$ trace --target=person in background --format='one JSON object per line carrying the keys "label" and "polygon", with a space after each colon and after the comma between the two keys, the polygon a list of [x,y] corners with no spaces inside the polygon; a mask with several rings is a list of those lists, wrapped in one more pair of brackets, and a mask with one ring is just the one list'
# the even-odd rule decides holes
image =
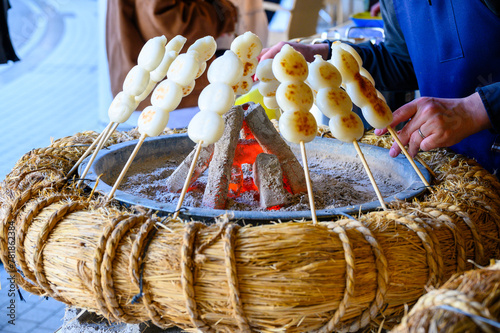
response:
{"label": "person in background", "polygon": [[[106,23],[106,44],[109,67],[110,82],[113,96],[122,90],[122,85],[126,75],[133,66],[137,64],[137,57],[142,47],[148,39],[165,34],[168,40],[180,34],[188,39],[183,52],[199,38],[210,35],[216,38],[226,33],[234,33],[238,16],[237,10],[230,0],[150,0],[146,1],[136,0],[108,0]],[[179,108],[188,107],[197,105],[198,96],[201,91],[208,83],[205,72],[196,82],[195,88],[191,94],[183,98]],[[150,99],[146,98],[137,108],[141,110],[149,104]]]}
{"label": "person in background", "polygon": [[[409,147],[410,154],[414,156],[421,149],[425,151],[440,147],[449,147],[455,152],[474,158],[487,170],[494,173],[500,168],[500,42],[500,2],[491,0],[471,1],[421,1],[381,0],[380,4],[385,30],[385,42],[375,45],[368,42],[353,46],[363,59],[363,65],[374,77],[378,89],[387,91],[408,90],[419,90],[422,97],[403,106],[394,112],[393,127],[402,122],[408,121],[399,133],[400,140]],[[331,40],[325,43],[312,45],[290,44],[312,62],[314,54],[320,54],[325,60],[329,58]],[[281,43],[262,51],[260,60],[274,57],[285,43]],[[394,143],[389,154],[394,157],[400,153],[399,147]],[[385,133],[386,129],[374,131],[378,136]]]}
{"label": "person in background", "polygon": [[229,49],[231,43],[235,37],[244,33],[250,31],[257,35],[260,39],[263,45],[267,45],[268,29],[268,21],[266,15],[266,13],[263,8],[263,0],[230,0],[238,10],[238,17],[235,28],[234,33],[225,33],[217,39],[217,44],[220,49]]}
{"label": "person in background", "polygon": [[16,54],[13,46],[10,37],[7,19],[7,11],[11,8],[10,4],[8,0],[1,0],[1,5],[2,7],[0,11],[0,64],[8,63],[6,62],[11,61],[18,61],[20,60]]}

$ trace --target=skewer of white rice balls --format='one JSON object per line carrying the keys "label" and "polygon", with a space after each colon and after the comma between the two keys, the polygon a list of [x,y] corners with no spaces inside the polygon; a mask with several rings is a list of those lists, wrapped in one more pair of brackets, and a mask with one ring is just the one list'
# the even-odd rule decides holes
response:
{"label": "skewer of white rice balls", "polygon": [[353,144],[360,158],[370,180],[380,203],[383,209],[387,209],[380,191],[376,183],[372,173],[357,141],[364,135],[364,126],[361,119],[356,113],[352,111],[353,104],[349,96],[340,86],[342,82],[342,76],[335,66],[324,60],[317,54],[314,61],[309,66],[309,70],[308,83],[317,91],[316,98],[316,104],[323,114],[330,118],[329,123],[330,130],[334,137],[344,142]]}
{"label": "skewer of white rice balls", "polygon": [[428,188],[430,185],[421,172],[393,129],[390,125],[393,120],[392,112],[380,93],[375,89],[372,76],[366,76],[366,72],[362,71],[362,64],[361,59],[353,47],[347,44],[337,41],[332,44],[332,56],[331,61],[340,72],[347,92],[355,104],[361,108],[364,117],[371,126],[378,129],[386,128],[397,143],[404,155],[405,155],[419,177]]}
{"label": "skewer of white rice balls", "polygon": [[232,86],[239,82],[243,74],[243,64],[236,54],[232,50],[227,50],[223,55],[213,61],[207,72],[208,79],[210,83],[202,91],[198,99],[198,105],[200,110],[191,120],[188,126],[188,136],[196,143],[202,142],[202,146],[206,146],[219,140],[224,130],[224,122],[221,116],[234,105],[235,95]]}
{"label": "skewer of white rice balls", "polygon": [[305,143],[311,141],[316,137],[317,131],[317,125],[316,120],[310,111],[314,101],[312,89],[304,82],[308,76],[308,65],[303,55],[286,43],[274,58],[272,64],[272,71],[275,77],[280,83],[276,91],[276,100],[280,108],[283,112],[279,120],[279,126],[280,132],[286,140],[300,145],[304,171],[306,182],[311,213],[313,223],[317,223],[317,218],[312,187],[305,148]]}
{"label": "skewer of white rice balls", "polygon": [[255,74],[258,63],[257,56],[262,52],[262,43],[259,37],[255,34],[249,31],[236,37],[231,44],[230,50],[236,54],[243,64],[243,75],[240,81],[235,84],[232,88],[236,95],[243,95],[251,90],[253,83],[252,76]]}
{"label": "skewer of white rice balls", "polygon": [[295,50],[292,46],[285,44],[272,60],[272,71],[275,77],[280,83],[276,91],[276,99],[279,106],[283,113],[280,118],[279,123],[279,128],[281,133],[286,140],[294,143],[309,142],[315,138],[317,131],[317,124],[315,119],[310,110],[314,102],[314,97],[311,88],[304,82],[308,76],[308,64],[302,54]]}
{"label": "skewer of white rice balls", "polygon": [[330,118],[329,123],[330,130],[333,136],[341,141],[351,143],[360,139],[364,134],[364,126],[360,117],[352,111],[353,105],[348,93],[341,88],[342,76],[335,66],[328,62],[322,59],[321,55],[316,55],[314,60],[309,66],[309,72],[308,81],[312,88],[317,91],[315,103],[319,109],[326,117]]}

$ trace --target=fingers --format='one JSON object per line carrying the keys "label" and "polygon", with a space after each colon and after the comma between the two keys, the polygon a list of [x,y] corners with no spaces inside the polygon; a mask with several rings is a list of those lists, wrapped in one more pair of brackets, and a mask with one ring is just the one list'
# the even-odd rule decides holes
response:
{"label": "fingers", "polygon": [[402,122],[409,120],[411,118],[417,113],[418,109],[418,100],[414,100],[400,107],[400,108],[393,112],[393,121],[391,124],[392,128],[396,126]]}
{"label": "fingers", "polygon": [[436,135],[431,135],[427,137],[420,143],[420,149],[423,151],[428,151],[432,149],[436,148],[440,145],[436,144]]}
{"label": "fingers", "polygon": [[398,156],[401,152],[401,150],[397,143],[395,141],[390,149],[389,154],[389,155],[394,158]]}
{"label": "fingers", "polygon": [[289,43],[283,42],[279,42],[271,47],[263,49],[258,57],[257,57],[259,61],[261,61],[267,59],[274,58],[277,53],[278,53],[285,44],[291,44]]}
{"label": "fingers", "polygon": [[292,42],[279,42],[271,47],[263,49],[258,58],[259,62],[266,59],[274,58],[281,49],[285,44],[291,45],[295,50],[301,53],[308,62],[314,61],[314,55],[318,54],[322,56],[326,60],[328,53],[328,44],[324,43],[314,44],[304,44]]}
{"label": "fingers", "polygon": [[[424,140],[418,132],[426,120],[422,114],[422,110],[429,106],[429,100],[424,98],[420,98],[404,105],[393,113],[393,121],[390,125],[394,127],[404,121],[408,121],[403,128],[403,129],[398,132],[398,137],[403,145],[404,147],[408,146],[408,153],[413,157],[417,154],[420,148],[420,144]],[[390,151],[390,156],[395,157],[401,153],[401,149],[395,142]],[[382,134],[386,132],[385,128],[381,133]]]}
{"label": "fingers", "polygon": [[[402,106],[394,112],[393,113],[393,120],[390,126],[394,128],[395,127],[401,123],[401,122],[409,120],[411,118],[417,113],[418,109],[417,105],[417,101],[416,100]],[[383,135],[387,133],[387,129],[377,129],[373,132],[377,135]]]}
{"label": "fingers", "polygon": [[[426,139],[425,134],[423,138],[417,130],[422,126],[419,120],[416,117],[411,119],[397,134],[399,139],[403,146],[407,147],[407,150],[410,156],[415,157],[420,150],[422,141]],[[391,157],[395,157],[401,153],[401,149],[395,141],[389,153]]]}
{"label": "fingers", "polygon": [[[390,125],[395,126],[402,121],[409,120],[398,134],[398,137],[403,145],[408,147],[408,151],[411,156],[415,156],[420,149],[426,151],[440,147],[449,147],[459,142],[468,136],[478,131],[475,127],[478,121],[470,113],[477,109],[474,105],[472,107],[467,104],[468,99],[445,99],[426,97],[422,97],[403,106],[394,112],[394,120]],[[402,150],[394,143],[389,153],[393,157],[397,156]],[[374,131],[378,135],[385,133],[385,130]]]}
{"label": "fingers", "polygon": [[410,137],[407,150],[409,154],[411,157],[415,157],[419,151],[420,149],[421,142],[424,140],[417,131],[414,131],[410,136]]}
{"label": "fingers", "polygon": [[[403,137],[400,133],[398,136],[403,146],[407,147],[406,149],[408,153],[411,157],[415,157],[421,148],[421,144],[424,140],[428,140],[422,138],[418,132],[419,131],[413,131],[409,137]],[[394,142],[388,154],[392,157],[396,157],[401,153],[401,149],[397,143],[398,142]]]}
{"label": "fingers", "polygon": [[[432,126],[425,123],[415,126],[415,124],[420,124],[420,122],[414,118],[400,131],[398,132],[398,136],[403,146],[405,146],[410,156],[415,157],[420,150],[427,151],[439,147],[439,135],[436,134]],[[401,149],[398,144],[394,141],[389,153],[391,157],[395,157],[401,153]],[[418,133],[420,128],[422,134]],[[409,129],[417,127],[415,130]]]}

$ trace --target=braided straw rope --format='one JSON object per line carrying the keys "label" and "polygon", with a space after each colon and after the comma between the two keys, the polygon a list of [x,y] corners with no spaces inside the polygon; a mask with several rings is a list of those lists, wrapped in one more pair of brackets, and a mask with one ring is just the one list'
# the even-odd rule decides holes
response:
{"label": "braided straw rope", "polygon": [[230,293],[230,297],[233,310],[233,315],[237,322],[239,331],[244,333],[251,332],[251,329],[247,318],[244,311],[238,284],[237,268],[234,248],[235,246],[235,235],[239,227],[233,224],[229,224],[225,229],[224,240],[224,247],[226,271]]}
{"label": "braided straw rope", "polygon": [[499,330],[489,324],[488,320],[498,325],[500,294],[500,266],[498,263],[486,268],[466,272],[462,275],[453,277],[439,289],[432,290],[420,298],[411,310],[393,332],[414,332],[429,331],[436,321],[440,321],[440,330],[450,332],[460,331],[465,332],[480,331],[493,333]]}
{"label": "braided straw rope", "polygon": [[[344,225],[348,229],[354,229],[362,234],[367,242],[371,247],[376,260],[377,276],[378,290],[377,288],[376,296],[370,307],[365,310],[359,317],[359,319],[353,320],[349,326],[347,326],[340,331],[345,332],[355,332],[362,328],[367,326],[370,322],[372,320],[376,318],[384,304],[389,282],[389,276],[387,266],[387,260],[380,245],[370,229],[366,228],[360,221],[350,220]],[[345,223],[338,223],[341,225]]]}
{"label": "braided straw rope", "polygon": [[[489,319],[495,321],[495,318],[492,317],[487,309],[480,303],[476,302],[469,298],[464,294],[456,290],[451,290],[442,289],[438,290],[434,290],[421,297],[409,314],[410,316],[417,312],[430,307],[437,307],[443,305],[448,305],[473,315]],[[473,318],[473,321],[485,332],[495,332],[484,323]]]}
{"label": "braided straw rope", "polygon": [[[33,207],[23,216],[19,219],[18,223],[18,227],[16,231],[16,253],[17,261],[24,276],[32,281],[36,281],[36,277],[32,270],[28,266],[26,262],[25,253],[24,243],[27,231],[34,217],[44,208],[56,202],[68,199],[68,197],[61,195],[55,195],[43,199],[35,203],[34,207]],[[42,295],[42,289],[35,287],[36,292],[31,292],[38,295]]]}
{"label": "braided straw rope", "polygon": [[[93,261],[93,272],[92,285],[93,291],[95,295],[103,295],[103,287],[101,283],[102,279],[101,268],[106,247],[108,240],[110,237],[112,232],[116,229],[118,224],[127,218],[129,216],[122,215],[112,219],[110,223],[106,225],[101,234],[95,250]],[[108,319],[112,319],[113,316],[112,313],[108,310],[105,299],[101,297],[97,297],[95,300],[100,313]]]}
{"label": "braided straw rope", "polygon": [[[20,286],[33,293],[49,295],[67,304],[96,312],[113,321],[136,323],[151,320],[155,325],[165,328],[175,325],[201,331],[276,332],[332,331],[353,332],[371,325],[377,328],[383,317],[386,328],[400,321],[405,304],[414,304],[427,288],[437,287],[454,273],[473,268],[470,259],[484,265],[487,259],[500,256],[500,183],[476,163],[442,151],[421,154],[437,175],[435,191],[420,201],[395,203],[390,210],[363,214],[353,218],[314,224],[308,221],[241,227],[224,218],[215,225],[207,226],[198,222],[182,223],[170,221],[166,224],[158,217],[145,212],[127,210],[105,201],[98,195],[91,197],[75,188],[63,178],[82,153],[95,134],[83,133],[56,141],[49,147],[32,151],[22,158],[0,188],[1,217],[0,240],[0,256],[6,267],[13,262],[20,272],[10,271]],[[447,292],[440,299],[460,299],[462,309],[490,318],[497,316],[476,304],[473,298]],[[9,253],[9,222],[15,223],[16,254]],[[138,138],[136,131],[114,134],[112,143]],[[388,139],[366,136],[363,140],[388,147]]]}
{"label": "braided straw rope", "polygon": [[194,288],[193,289],[194,281],[193,273],[194,265],[192,258],[193,252],[193,246],[197,231],[204,226],[203,224],[195,222],[196,223],[188,223],[185,228],[181,253],[181,259],[182,263],[181,272],[182,272],[181,279],[184,296],[186,300],[186,307],[192,324],[201,332],[211,332],[212,330],[201,318],[197,310]]}
{"label": "braided straw rope", "polygon": [[129,271],[130,276],[132,277],[136,287],[142,292],[136,296],[143,298],[142,299],[143,303],[153,324],[162,328],[167,328],[173,326],[170,322],[162,320],[162,316],[152,303],[153,302],[149,291],[147,288],[147,284],[142,277],[143,264],[149,242],[153,236],[156,229],[156,220],[149,218],[142,226],[133,244],[130,256]]}
{"label": "braided straw rope", "polygon": [[113,262],[120,242],[125,235],[134,227],[136,227],[145,222],[146,218],[145,216],[138,216],[132,215],[118,223],[116,227],[108,238],[106,244],[104,254],[102,258],[101,269],[101,284],[105,301],[109,311],[115,320],[124,322],[135,323],[141,322],[134,316],[132,316],[124,312],[121,306],[114,288],[113,269]]}
{"label": "braided straw rope", "polygon": [[35,247],[34,252],[36,254],[34,260],[35,276],[38,283],[46,292],[50,296],[55,299],[62,302],[67,302],[64,297],[60,296],[58,291],[53,288],[49,283],[44,273],[43,258],[43,248],[48,241],[50,233],[55,227],[57,223],[67,215],[73,212],[85,209],[89,205],[79,202],[70,202],[61,207],[58,211],[54,212],[48,219],[46,224],[42,228],[42,229],[38,236]]}
{"label": "braided straw rope", "polygon": [[355,287],[355,277],[354,273],[355,269],[355,262],[354,255],[352,250],[350,241],[344,228],[340,225],[333,228],[333,232],[337,233],[344,249],[345,256],[346,270],[346,285],[343,297],[341,302],[338,308],[328,323],[319,330],[320,333],[333,331],[336,326],[338,326],[345,314],[347,308],[350,301],[353,296]]}
{"label": "braided straw rope", "polygon": [[[0,228],[0,257],[6,268],[11,266],[11,258],[9,255],[9,247],[15,247],[16,256],[19,251],[15,241],[10,243],[8,240],[8,228],[12,225],[26,203],[30,200],[34,198],[49,187],[59,189],[63,184],[60,180],[45,182],[39,182],[35,183],[30,187],[23,191],[18,188],[20,181],[24,178],[27,173],[23,173],[18,179],[13,182],[14,188],[6,191],[2,189],[4,201],[0,214],[2,221]],[[43,289],[27,280],[24,276],[17,271],[8,270],[11,275],[14,275],[16,283],[29,292],[40,296],[44,293]],[[18,259],[22,269],[24,264],[24,256]],[[34,281],[35,277],[29,273],[28,278]],[[16,235],[24,231],[21,229],[16,231]],[[12,238],[17,239],[17,236]],[[23,247],[23,244],[18,247]]]}

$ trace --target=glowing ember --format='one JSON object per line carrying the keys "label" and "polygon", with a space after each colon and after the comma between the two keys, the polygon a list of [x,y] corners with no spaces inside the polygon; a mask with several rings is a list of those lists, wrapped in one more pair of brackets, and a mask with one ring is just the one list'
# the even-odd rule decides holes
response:
{"label": "glowing ember", "polygon": [[[237,201],[252,198],[260,203],[261,208],[271,207],[273,211],[288,203],[290,195],[294,195],[305,192],[306,187],[302,167],[288,145],[281,137],[267,117],[263,108],[259,105],[246,104],[242,106],[235,107],[224,115],[225,129],[223,136],[213,147],[213,154],[207,151],[198,166],[198,172],[193,175],[189,190],[195,192],[203,192],[202,205],[208,207],[216,209],[225,209],[228,197]],[[167,185],[171,190],[176,188],[170,184],[181,183],[185,176],[190,154],[181,164],[167,181]],[[208,174],[206,186],[195,181],[208,167]]]}
{"label": "glowing ember", "polygon": [[251,140],[245,140],[239,139],[236,149],[233,164],[240,166],[245,163],[252,164],[254,163],[257,156],[261,153],[263,153],[263,149],[255,139]]}

